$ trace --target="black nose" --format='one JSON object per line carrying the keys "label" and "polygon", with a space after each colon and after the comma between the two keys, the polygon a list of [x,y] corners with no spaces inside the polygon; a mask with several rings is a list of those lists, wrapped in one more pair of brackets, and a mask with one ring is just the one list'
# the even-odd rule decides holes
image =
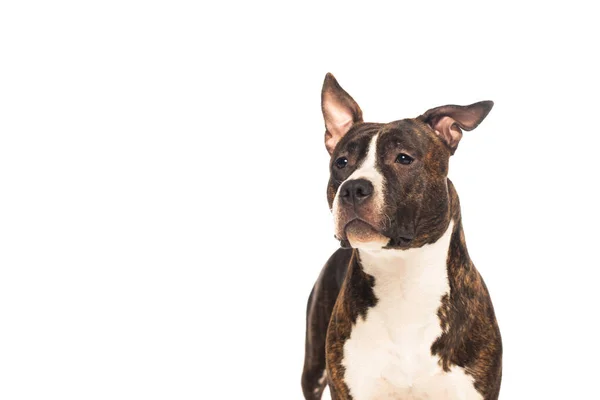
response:
{"label": "black nose", "polygon": [[358,179],[345,182],[340,189],[341,200],[349,204],[360,204],[371,196],[374,190],[373,186],[369,180],[363,179]]}

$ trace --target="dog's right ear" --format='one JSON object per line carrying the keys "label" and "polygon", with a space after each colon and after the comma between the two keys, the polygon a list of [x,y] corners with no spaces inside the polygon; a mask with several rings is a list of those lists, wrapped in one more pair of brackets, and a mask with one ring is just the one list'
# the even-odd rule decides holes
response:
{"label": "dog's right ear", "polygon": [[338,83],[331,73],[327,73],[323,85],[321,96],[321,105],[326,127],[325,140],[325,145],[330,155],[332,154],[336,145],[355,123],[362,122],[362,112],[359,106],[353,99]]}

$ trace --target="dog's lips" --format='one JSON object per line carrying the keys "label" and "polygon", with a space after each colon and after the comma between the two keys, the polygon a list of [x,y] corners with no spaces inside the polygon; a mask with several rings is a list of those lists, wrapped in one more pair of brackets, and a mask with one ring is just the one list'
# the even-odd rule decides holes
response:
{"label": "dog's lips", "polygon": [[378,232],[378,230],[371,224],[364,220],[357,217],[347,222],[344,228],[344,231],[347,235],[348,231],[354,232],[361,231],[371,231]]}
{"label": "dog's lips", "polygon": [[390,240],[371,224],[359,218],[355,218],[346,224],[343,231],[345,238],[351,243],[361,243],[380,242],[384,245]]}

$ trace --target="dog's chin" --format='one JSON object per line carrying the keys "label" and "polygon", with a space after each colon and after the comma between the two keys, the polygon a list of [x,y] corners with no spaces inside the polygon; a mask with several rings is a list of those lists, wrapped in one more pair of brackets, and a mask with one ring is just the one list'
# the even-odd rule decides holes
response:
{"label": "dog's chin", "polygon": [[361,249],[380,249],[386,246],[389,242],[389,238],[385,236],[369,224],[361,220],[353,220],[347,224],[344,230],[345,231],[345,235],[351,247]]}

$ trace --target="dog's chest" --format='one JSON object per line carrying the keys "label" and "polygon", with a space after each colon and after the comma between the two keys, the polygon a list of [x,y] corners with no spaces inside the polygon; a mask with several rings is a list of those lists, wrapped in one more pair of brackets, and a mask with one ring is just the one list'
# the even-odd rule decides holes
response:
{"label": "dog's chest", "polygon": [[458,366],[447,372],[442,370],[438,357],[431,354],[431,345],[443,333],[437,313],[443,296],[449,292],[446,266],[447,244],[436,247],[436,242],[423,252],[402,254],[402,259],[379,260],[366,253],[360,253],[363,270],[375,278],[374,292],[378,303],[367,311],[366,318],[359,317],[353,327],[349,338],[344,345],[343,365],[345,369],[344,380],[355,400],[386,399],[417,400],[438,399],[481,400],[481,395],[473,388],[473,379]]}

